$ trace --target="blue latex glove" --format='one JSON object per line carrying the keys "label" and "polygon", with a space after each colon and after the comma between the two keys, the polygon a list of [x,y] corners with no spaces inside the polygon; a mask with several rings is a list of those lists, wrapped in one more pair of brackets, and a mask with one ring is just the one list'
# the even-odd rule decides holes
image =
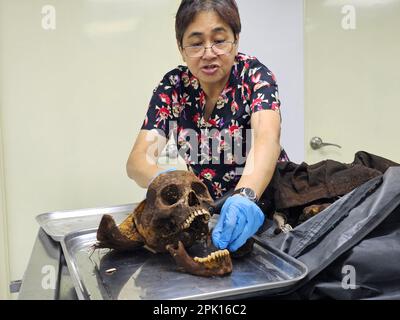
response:
{"label": "blue latex glove", "polygon": [[149,185],[150,185],[155,178],[161,174],[166,173],[172,171],[176,171],[177,169],[173,167],[174,168],[170,168],[163,170],[162,170],[156,173],[156,175],[150,180]]}
{"label": "blue latex glove", "polygon": [[212,233],[212,239],[215,246],[220,249],[224,249],[226,248],[230,251],[235,251],[241,247],[252,236],[253,236],[262,225],[265,219],[264,214],[260,208],[252,201],[240,195],[234,195],[226,200],[221,210],[220,217],[217,224]]}

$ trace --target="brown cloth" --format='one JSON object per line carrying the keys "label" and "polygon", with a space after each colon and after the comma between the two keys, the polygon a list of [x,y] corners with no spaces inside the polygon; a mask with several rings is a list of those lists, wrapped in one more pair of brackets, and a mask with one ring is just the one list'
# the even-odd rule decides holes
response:
{"label": "brown cloth", "polygon": [[350,165],[332,160],[326,160],[310,165],[306,163],[296,164],[292,162],[284,162],[278,163],[274,175],[268,188],[261,198],[266,197],[272,197],[274,204],[275,210],[279,210],[308,205],[318,200],[325,200],[325,202],[334,202],[338,197],[346,194],[362,184],[375,177],[381,175],[391,166],[399,166],[400,164],[373,154],[364,151],[360,151],[355,154],[354,160]]}

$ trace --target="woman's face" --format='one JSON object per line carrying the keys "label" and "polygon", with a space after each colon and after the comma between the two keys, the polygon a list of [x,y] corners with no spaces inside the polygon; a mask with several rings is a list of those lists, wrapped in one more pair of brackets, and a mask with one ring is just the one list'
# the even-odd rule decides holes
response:
{"label": "woman's face", "polygon": [[[210,48],[206,49],[203,56],[194,58],[187,55],[186,51],[180,48],[180,52],[190,71],[200,82],[201,86],[217,86],[224,87],[229,78],[231,70],[236,56],[238,52],[238,47],[236,43],[229,54],[216,55],[214,51]],[[202,45],[207,47],[211,47],[215,43],[226,41],[235,41],[234,33],[230,27],[222,20],[218,14],[213,11],[204,11],[197,14],[193,22],[188,27],[184,34],[182,44],[183,48],[187,46],[197,46]]]}

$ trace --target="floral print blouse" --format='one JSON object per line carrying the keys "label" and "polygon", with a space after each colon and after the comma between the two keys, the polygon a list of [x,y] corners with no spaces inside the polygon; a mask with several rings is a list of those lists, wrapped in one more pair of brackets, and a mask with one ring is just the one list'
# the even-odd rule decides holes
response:
{"label": "floral print blouse", "polygon": [[[221,197],[225,192],[235,187],[241,176],[251,144],[251,131],[250,120],[252,114],[261,110],[272,110],[280,113],[280,101],[278,95],[278,88],[274,74],[254,57],[239,53],[236,57],[229,79],[218,100],[207,122],[204,117],[206,98],[197,78],[193,76],[186,66],[179,66],[166,74],[153,93],[142,128],[146,130],[156,129],[168,139],[172,133],[180,155],[185,161],[189,170],[195,173],[205,184],[214,200]],[[280,161],[289,161],[285,152],[281,147]]]}

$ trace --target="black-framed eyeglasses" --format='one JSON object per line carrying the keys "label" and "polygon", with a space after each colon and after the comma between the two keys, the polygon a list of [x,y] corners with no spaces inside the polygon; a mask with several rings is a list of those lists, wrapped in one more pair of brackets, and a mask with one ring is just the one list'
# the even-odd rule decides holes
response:
{"label": "black-framed eyeglasses", "polygon": [[222,55],[231,53],[233,48],[236,43],[236,41],[225,41],[223,42],[219,42],[215,43],[211,46],[207,47],[202,45],[191,46],[187,46],[183,47],[184,50],[186,54],[190,57],[194,58],[203,56],[205,52],[205,50],[210,48],[217,55]]}

